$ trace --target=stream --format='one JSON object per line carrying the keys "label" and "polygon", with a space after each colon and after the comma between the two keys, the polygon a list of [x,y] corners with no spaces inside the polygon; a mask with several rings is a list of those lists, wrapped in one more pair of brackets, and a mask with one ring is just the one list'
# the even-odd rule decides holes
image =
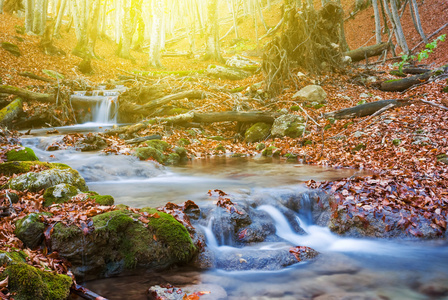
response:
{"label": "stream", "polygon": [[[122,276],[82,283],[88,288],[109,299],[147,299],[146,292],[151,286],[169,284],[182,288],[184,292],[211,291],[199,299],[328,299],[448,299],[448,268],[448,247],[446,241],[425,241],[417,242],[346,238],[335,235],[326,228],[315,226],[307,210],[296,213],[294,220],[289,219],[274,205],[263,204],[256,208],[267,213],[274,223],[277,240],[240,248],[222,240],[212,232],[212,226],[202,227],[208,246],[215,255],[222,255],[229,251],[266,251],[294,246],[310,246],[320,253],[313,262],[303,262],[278,270],[256,270],[230,271],[223,268],[199,270],[186,267],[160,272],[140,270]],[[220,189],[236,198],[262,197],[272,199],[273,203],[285,193],[303,192],[306,188],[302,182],[309,180],[332,180],[352,176],[356,170],[326,168],[290,163],[274,159],[260,157],[248,158],[233,158],[223,157],[195,160],[179,166],[165,167],[153,162],[139,160],[130,156],[106,155],[99,152],[82,152],[70,150],[45,151],[46,147],[63,136],[46,134],[44,130],[33,130],[31,135],[22,137],[22,145],[33,148],[40,160],[65,163],[78,170],[85,179],[90,190],[114,196],[116,204],[124,204],[139,208],[148,206],[155,207],[161,206],[168,202],[181,203],[187,200],[193,200],[200,206],[213,200],[207,195],[208,190]],[[56,129],[61,133],[103,130],[112,123],[111,119],[98,119],[102,124],[92,123]],[[305,233],[298,233],[295,229],[299,225]]]}

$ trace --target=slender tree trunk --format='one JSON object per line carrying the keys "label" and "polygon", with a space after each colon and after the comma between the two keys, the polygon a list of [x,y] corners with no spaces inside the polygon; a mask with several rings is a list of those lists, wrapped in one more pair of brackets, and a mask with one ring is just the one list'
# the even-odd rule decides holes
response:
{"label": "slender tree trunk", "polygon": [[224,60],[221,55],[220,51],[219,38],[219,30],[217,9],[218,5],[218,0],[207,0],[207,25],[208,23],[206,34],[206,54],[205,58],[206,60],[210,59],[222,62]]}
{"label": "slender tree trunk", "polygon": [[[339,44],[343,52],[349,51],[350,49],[347,42],[345,34],[344,21],[343,17],[342,19],[341,17],[339,25],[340,26],[339,39]],[[338,5],[342,8],[341,0],[337,0]]]}
{"label": "slender tree trunk", "polygon": [[88,57],[97,57],[94,51],[98,33],[98,28],[100,9],[100,0],[91,0],[90,4],[89,15],[89,22],[87,22],[87,26],[86,30],[88,39],[87,37],[86,53]]}
{"label": "slender tree trunk", "polygon": [[77,44],[72,52],[73,54],[83,58],[87,58],[86,57],[87,31],[86,30],[85,0],[71,0],[72,6],[73,15],[75,26],[75,31],[77,39]]}
{"label": "slender tree trunk", "polygon": [[231,11],[233,19],[233,25],[235,33],[235,38],[237,39],[239,38],[238,31],[237,16],[237,12],[235,12],[235,0],[230,0]]}
{"label": "slender tree trunk", "polygon": [[417,0],[410,0],[410,9],[412,18],[416,29],[422,38],[425,44],[428,43],[428,40],[424,32],[422,27],[420,18],[419,14],[418,5],[416,1]]}
{"label": "slender tree trunk", "polygon": [[43,33],[41,30],[43,19],[43,12],[44,4],[45,0],[35,0],[34,3],[33,12],[32,10],[33,16],[33,25],[32,32],[38,35],[42,34]]}
{"label": "slender tree trunk", "polygon": [[[260,17],[260,19],[267,33],[268,29],[268,28],[264,19],[261,7],[260,2],[259,0],[255,0],[256,6],[257,6]],[[258,44],[258,40],[257,38],[257,42]]]}
{"label": "slender tree trunk", "polygon": [[151,40],[149,54],[149,66],[157,68],[161,68],[162,66],[161,59],[161,55],[160,50],[161,52],[162,32],[163,32],[162,27],[162,21],[164,12],[165,0],[153,0],[153,18]]}
{"label": "slender tree trunk", "polygon": [[0,0],[0,14],[3,13],[4,0]]}
{"label": "slender tree trunk", "polygon": [[[122,35],[121,23],[122,15],[122,0],[117,0],[115,0],[115,41],[116,43],[120,43]],[[123,1],[127,1],[125,0],[123,0]]]}
{"label": "slender tree trunk", "polygon": [[381,8],[382,15],[384,26],[384,32],[382,33],[389,34],[389,27],[388,27],[386,14],[383,1],[381,0],[379,0],[379,1]]}
{"label": "slender tree trunk", "polygon": [[24,0],[25,8],[25,32],[27,33],[31,33],[33,30],[33,9],[34,7],[33,0]]}
{"label": "slender tree trunk", "polygon": [[383,41],[382,40],[381,35],[382,37],[381,29],[381,25],[379,9],[377,0],[372,0],[372,4],[374,12],[375,24],[375,29],[376,43],[379,44]]}
{"label": "slender tree trunk", "polygon": [[392,17],[393,18],[396,31],[397,35],[396,34],[398,44],[399,44],[402,49],[403,53],[409,53],[409,49],[405,38],[401,24],[400,18],[398,14],[398,8],[397,10],[396,0],[390,0]]}
{"label": "slender tree trunk", "polygon": [[55,27],[53,35],[56,37],[60,35],[60,33],[59,33],[62,22],[63,17],[65,13],[67,0],[62,0],[59,8],[58,11]]}
{"label": "slender tree trunk", "polygon": [[196,16],[194,12],[194,0],[188,0],[188,4],[189,12],[188,16],[189,18],[189,22],[190,26],[189,27],[188,38],[189,42],[190,50],[191,53],[195,53],[196,49],[196,42],[195,44],[196,35],[195,30],[196,32]]}

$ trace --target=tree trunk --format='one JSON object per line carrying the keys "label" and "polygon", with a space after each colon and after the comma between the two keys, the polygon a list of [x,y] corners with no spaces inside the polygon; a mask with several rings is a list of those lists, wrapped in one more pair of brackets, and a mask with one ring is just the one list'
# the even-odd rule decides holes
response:
{"label": "tree trunk", "polygon": [[162,25],[162,21],[164,12],[165,0],[153,0],[153,19],[152,28],[151,41],[149,53],[149,66],[156,68],[162,68],[161,57],[161,53],[162,34],[163,30]]}
{"label": "tree trunk", "polygon": [[390,100],[382,100],[355,106],[353,107],[345,108],[340,110],[327,113],[323,114],[325,118],[341,119],[348,119],[359,118],[371,115],[383,108],[391,104],[397,107],[403,106],[411,104],[409,100],[397,99],[392,99]]}
{"label": "tree trunk", "polygon": [[219,38],[219,30],[217,9],[218,5],[218,0],[207,0],[207,23],[208,25],[206,29],[206,51],[205,60],[214,60],[219,62],[223,62],[224,60],[221,55],[220,51]]}
{"label": "tree trunk", "polygon": [[407,54],[409,53],[409,49],[403,31],[399,15],[398,14],[398,10],[396,4],[396,0],[390,0],[391,8],[391,12],[393,20],[395,26],[397,41],[401,48],[402,48],[402,52]]}
{"label": "tree trunk", "polygon": [[43,19],[43,15],[42,10],[43,12],[44,2],[46,0],[34,0],[34,5],[32,13],[33,13],[33,18],[32,31],[33,33],[38,35],[42,34],[41,30]]}
{"label": "tree trunk", "polygon": [[52,94],[45,94],[29,91],[25,89],[9,86],[4,85],[0,85],[0,93],[8,94],[12,95],[16,95],[22,98],[39,101],[42,102],[51,103],[55,103],[56,101],[56,97]]}
{"label": "tree trunk", "polygon": [[25,31],[27,34],[32,32],[33,30],[33,9],[34,7],[33,0],[24,0],[25,4]]}
{"label": "tree trunk", "polygon": [[410,9],[415,28],[416,28],[425,44],[428,43],[428,40],[423,30],[421,23],[420,16],[419,17],[418,3],[415,1],[417,0],[409,0],[410,2]]}
{"label": "tree trunk", "polygon": [[382,40],[381,36],[382,36],[381,30],[381,26],[380,15],[378,4],[378,0],[372,0],[372,4],[374,12],[375,24],[375,28],[376,44],[380,44]]}
{"label": "tree trunk", "polygon": [[3,13],[4,0],[0,0],[0,14]]}
{"label": "tree trunk", "polygon": [[[62,0],[59,8],[58,11],[56,22],[53,34],[56,37],[60,36],[60,33],[59,33],[62,22],[63,17],[65,13],[66,6],[67,0]],[[28,0],[24,0],[26,1]]]}
{"label": "tree trunk", "polygon": [[413,86],[414,85],[422,83],[426,81],[433,75],[433,71],[432,71],[425,73],[408,77],[403,79],[397,80],[386,81],[382,83],[380,89],[384,91],[404,91]]}
{"label": "tree trunk", "polygon": [[389,45],[388,43],[380,43],[382,44],[378,44],[366,47],[362,47],[357,49],[346,52],[345,51],[343,55],[351,57],[352,61],[355,62],[360,61],[366,58],[366,57],[370,57],[380,55],[384,50],[388,49]]}
{"label": "tree trunk", "polygon": [[86,55],[89,57],[95,58],[96,56],[94,50],[97,38],[98,30],[98,24],[100,9],[100,0],[91,0],[90,4],[89,15],[89,22],[87,22],[87,29],[86,27],[87,36]]}

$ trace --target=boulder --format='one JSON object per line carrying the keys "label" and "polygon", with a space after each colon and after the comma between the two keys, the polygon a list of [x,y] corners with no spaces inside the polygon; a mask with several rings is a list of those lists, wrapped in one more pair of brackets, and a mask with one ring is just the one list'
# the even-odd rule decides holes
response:
{"label": "boulder", "polygon": [[23,242],[26,247],[33,249],[39,246],[43,240],[44,236],[44,232],[46,227],[41,218],[42,213],[32,213],[19,220],[15,223],[16,228],[13,233]]}
{"label": "boulder", "polygon": [[241,80],[246,78],[252,75],[248,72],[242,70],[229,68],[224,67],[215,65],[209,65],[207,68],[206,73],[209,77],[210,76],[221,79],[237,80]]}
{"label": "boulder", "polygon": [[38,172],[31,172],[23,174],[11,179],[9,183],[9,188],[16,190],[27,190],[35,192],[63,183],[69,184],[74,186],[83,192],[88,190],[85,181],[76,170],[69,168],[62,169],[58,168],[54,168]]}
{"label": "boulder", "polygon": [[10,176],[14,174],[18,174],[30,172],[36,166],[49,169],[54,168],[65,169],[70,168],[69,166],[61,163],[52,163],[36,161],[9,161],[0,164],[0,174]]}
{"label": "boulder", "polygon": [[25,148],[20,150],[14,149],[7,152],[6,155],[8,161],[39,161],[38,157],[36,156],[34,152],[31,148],[25,147]]}
{"label": "boulder", "polygon": [[276,118],[272,126],[271,135],[275,137],[282,137],[287,136],[292,138],[296,138],[302,135],[305,128],[304,121],[303,117],[295,115],[290,114],[286,114]]}
{"label": "boulder", "polygon": [[57,252],[71,263],[73,273],[85,280],[112,276],[137,267],[154,270],[167,268],[175,264],[188,262],[197,251],[186,228],[177,221],[171,215],[152,209],[141,209],[149,214],[147,215],[157,214],[152,217],[148,217],[146,224],[138,219],[142,216],[126,210],[118,210],[105,213],[92,217],[93,231],[85,236],[81,229],[73,225],[67,226],[61,223],[56,224],[51,238],[52,250]]}
{"label": "boulder", "polygon": [[[228,299],[227,293],[224,288],[218,285],[214,284],[199,284],[197,285],[191,285],[180,288],[172,287],[162,287],[158,285],[149,288],[147,295],[149,300],[156,300],[160,299],[173,300],[182,300],[187,298],[190,299],[190,295],[197,293],[199,293],[201,300],[224,300]],[[192,298],[195,296],[191,296],[191,299],[199,299],[199,296]],[[203,291],[207,292],[202,295]]]}
{"label": "boulder", "polygon": [[25,263],[16,263],[8,265],[0,277],[1,281],[8,275],[8,288],[11,293],[14,293],[14,299],[28,300],[41,299],[56,300],[67,299],[70,294],[70,288],[73,282],[71,278],[66,275],[56,274],[38,269]]}
{"label": "boulder", "polygon": [[92,134],[88,134],[86,137],[78,141],[75,145],[76,148],[84,152],[87,151],[93,151],[101,149],[107,146],[107,144],[104,139],[100,137],[97,135]]}
{"label": "boulder", "polygon": [[164,141],[158,140],[151,140],[146,142],[146,146],[144,147],[135,148],[135,150],[134,155],[138,157],[139,159],[143,160],[152,159],[162,164],[166,161],[168,157],[163,153],[166,152],[171,146],[171,145]]}
{"label": "boulder", "polygon": [[262,141],[263,140],[269,136],[271,129],[271,125],[266,123],[260,122],[253,124],[249,129],[246,130],[245,135],[245,140],[250,143]]}
{"label": "boulder", "polygon": [[305,102],[316,102],[320,104],[322,104],[327,103],[326,98],[327,94],[326,93],[322,87],[317,85],[308,85],[293,95],[292,99],[300,98],[299,99]]}
{"label": "boulder", "polygon": [[81,192],[74,186],[66,183],[61,183],[46,189],[43,195],[44,201],[43,206],[47,207],[55,203],[64,203],[69,201],[72,197],[76,196],[76,195]]}

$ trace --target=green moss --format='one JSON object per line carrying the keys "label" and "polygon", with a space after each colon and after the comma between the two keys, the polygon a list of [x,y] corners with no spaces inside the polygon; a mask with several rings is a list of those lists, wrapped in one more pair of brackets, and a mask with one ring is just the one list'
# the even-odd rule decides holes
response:
{"label": "green moss", "polygon": [[207,137],[207,139],[218,141],[222,141],[226,139],[225,138],[221,136],[214,136],[210,137]]}
{"label": "green moss", "polygon": [[72,283],[71,278],[65,275],[58,275],[39,270],[25,263],[16,263],[18,264],[13,264],[7,267],[4,273],[9,276],[8,287],[11,292],[16,293],[13,299],[20,300],[32,300],[41,299],[56,300],[65,299],[69,296]]}
{"label": "green moss", "polygon": [[311,140],[306,140],[303,142],[303,146],[312,145],[315,143]]}
{"label": "green moss", "polygon": [[247,155],[243,153],[234,153],[230,156],[236,158],[240,157],[244,157]]}
{"label": "green moss", "polygon": [[262,151],[262,155],[265,156],[269,156],[273,155],[273,152],[278,148],[274,146],[271,146],[266,148]]}
{"label": "green moss", "polygon": [[389,80],[383,82],[385,83],[396,82],[401,80],[403,79],[393,79]]}
{"label": "green moss", "polygon": [[9,265],[13,263],[22,263],[26,261],[27,255],[22,251],[14,251],[8,252],[4,251],[0,251],[0,265]]}
{"label": "green moss", "polygon": [[295,160],[297,159],[297,155],[292,153],[288,153],[284,155],[288,160]]}
{"label": "green moss", "polygon": [[25,147],[25,149],[21,150],[11,150],[6,153],[7,159],[9,161],[39,161],[38,157],[36,156],[34,152],[31,148]]}
{"label": "green moss", "polygon": [[28,247],[33,249],[40,245],[43,239],[46,226],[41,219],[41,215],[46,215],[51,216],[51,213],[32,213],[20,219],[15,222],[16,229],[15,227],[14,234]]}
{"label": "green moss", "polygon": [[187,150],[185,148],[181,147],[175,147],[174,149],[175,153],[177,153],[181,159],[183,159],[187,158]]}
{"label": "green moss", "polygon": [[356,152],[362,149],[364,150],[366,149],[366,145],[363,143],[358,144],[355,148],[353,148],[352,152]]}
{"label": "green moss", "polygon": [[442,87],[442,92],[448,93],[448,86],[447,86],[443,88]]}
{"label": "green moss", "polygon": [[150,140],[144,143],[149,147],[151,147],[163,152],[171,148],[171,145],[168,143],[164,141],[160,140]]}
{"label": "green moss", "polygon": [[107,230],[115,232],[122,231],[126,229],[126,227],[133,223],[134,219],[131,217],[132,213],[126,210],[116,210],[114,211],[108,212],[92,217],[92,220],[96,231],[98,230],[102,231]]}
{"label": "green moss", "polygon": [[257,143],[256,150],[259,151],[260,151],[266,148],[266,145],[263,143],[259,143],[258,145]]}
{"label": "green moss", "polygon": [[181,159],[182,158],[178,155],[180,154],[175,153],[170,153],[168,156],[167,160],[166,158],[166,164],[171,165],[175,165],[179,163]]}
{"label": "green moss", "polygon": [[63,183],[46,189],[43,195],[44,200],[43,207],[47,207],[55,203],[65,203],[69,201],[72,197],[76,196],[79,192],[79,190],[75,187],[71,185],[66,183]]}
{"label": "green moss", "polygon": [[190,136],[195,137],[197,136],[197,132],[194,130],[190,129],[186,131]]}
{"label": "green moss", "polygon": [[[22,100],[21,98],[17,98],[8,105],[0,110],[0,123],[4,123],[3,125],[7,124],[10,122],[4,119],[9,115],[9,113],[16,111],[20,111],[22,106]],[[1,83],[1,77],[0,79],[0,85]]]}
{"label": "green moss", "polygon": [[23,161],[12,161],[8,162],[2,163],[0,165],[0,174],[10,176],[14,174],[18,174],[30,172],[32,167],[36,165],[42,166],[44,167],[51,168],[51,164],[50,163],[35,161],[37,162]]}
{"label": "green moss", "polygon": [[250,143],[257,142],[263,140],[269,136],[271,129],[271,124],[264,123],[262,122],[258,122],[251,126],[245,133],[245,140]]}
{"label": "green moss", "polygon": [[247,86],[240,86],[242,87],[237,87],[230,90],[230,93],[236,93],[241,92],[247,88]]}
{"label": "green moss", "polygon": [[300,122],[294,121],[285,131],[285,135],[292,138],[296,138],[302,135],[305,128],[305,126]]}
{"label": "green moss", "polygon": [[290,109],[292,111],[299,111],[300,110],[300,106],[291,106]]}
{"label": "green moss", "polygon": [[399,139],[395,139],[392,141],[393,145],[397,146],[401,144],[401,140]]}
{"label": "green moss", "polygon": [[345,129],[349,127],[347,126],[354,124],[354,122],[352,121],[348,122],[342,126],[344,127],[342,128],[346,128]]}
{"label": "green moss", "polygon": [[215,147],[215,151],[219,151],[226,152],[226,148],[221,144],[220,144]]}
{"label": "green moss", "polygon": [[65,241],[67,241],[75,237],[80,235],[82,233],[81,229],[74,225],[67,226],[67,225],[61,223],[57,223],[54,227],[53,233],[52,235],[55,239],[59,239]]}
{"label": "green moss", "polygon": [[92,196],[88,196],[92,199],[97,203],[100,205],[109,206],[114,205],[114,199],[112,196],[108,195],[94,195]]}
{"label": "green moss", "polygon": [[144,160],[151,158],[162,164],[166,160],[166,156],[163,153],[163,152],[155,148],[151,147],[141,147],[135,149],[135,154],[139,159]]}
{"label": "green moss", "polygon": [[148,226],[151,228],[155,235],[158,240],[164,242],[173,252],[176,257],[180,260],[186,261],[190,258],[193,252],[195,252],[195,247],[187,230],[184,226],[177,221],[174,217],[169,214],[164,213],[152,208],[144,208],[140,210],[152,214],[157,213],[159,216],[159,218],[149,218]]}
{"label": "green moss", "polygon": [[182,138],[177,141],[177,145],[182,146],[190,145],[190,143],[191,143],[189,139],[183,138]]}

